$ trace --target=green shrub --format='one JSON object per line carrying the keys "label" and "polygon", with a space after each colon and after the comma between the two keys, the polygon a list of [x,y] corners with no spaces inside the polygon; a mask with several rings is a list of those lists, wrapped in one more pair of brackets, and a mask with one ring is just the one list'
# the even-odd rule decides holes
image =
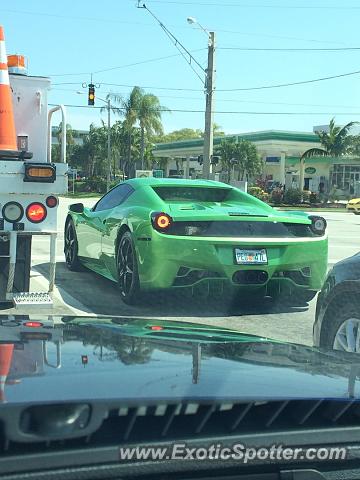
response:
{"label": "green shrub", "polygon": [[268,202],[269,200],[269,194],[264,191],[261,187],[251,186],[253,187],[249,187],[247,193],[265,202]]}
{"label": "green shrub", "polygon": [[105,193],[106,191],[106,182],[103,178],[99,177],[93,177],[93,178],[85,180],[80,188],[76,188],[78,192],[88,192],[101,193]]}
{"label": "green shrub", "polygon": [[249,187],[247,193],[248,193],[253,196],[257,198],[260,198],[262,193],[262,189],[260,187],[252,186],[253,187]]}
{"label": "green shrub", "polygon": [[310,195],[309,200],[311,204],[314,204],[319,203],[320,199],[318,194],[316,192],[312,192]]}
{"label": "green shrub", "polygon": [[111,181],[111,182],[109,186],[109,189],[111,189],[118,185],[119,183],[123,183],[122,182],[121,180],[115,180]]}
{"label": "green shrub", "polygon": [[263,192],[261,199],[264,202],[269,203],[270,197],[270,196],[267,192]]}
{"label": "green shrub", "polygon": [[302,201],[306,203],[309,203],[310,201],[310,197],[312,193],[313,192],[311,192],[307,190],[303,190],[302,195]]}
{"label": "green shrub", "polygon": [[271,202],[275,204],[281,204],[283,200],[283,192],[281,189],[277,189],[277,188],[271,191]]}
{"label": "green shrub", "polygon": [[330,192],[329,197],[329,201],[331,202],[335,202],[339,200],[339,195],[337,191],[337,189],[333,188]]}
{"label": "green shrub", "polygon": [[290,188],[285,191],[284,197],[284,201],[286,204],[293,205],[300,204],[302,199],[302,193],[300,189],[292,188]]}

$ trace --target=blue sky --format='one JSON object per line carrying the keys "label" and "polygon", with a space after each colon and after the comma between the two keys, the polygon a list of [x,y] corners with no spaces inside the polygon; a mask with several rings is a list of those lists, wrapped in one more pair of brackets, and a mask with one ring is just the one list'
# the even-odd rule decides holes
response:
{"label": "blue sky", "polygon": [[[192,53],[202,65],[206,65],[207,38],[202,31],[187,24],[186,17],[193,16],[206,28],[217,31],[217,75],[216,112],[257,112],[257,114],[238,113],[234,114],[215,113],[215,121],[228,133],[275,129],[310,131],[314,125],[328,124],[331,117],[335,115],[338,124],[360,119],[360,74],[321,82],[282,88],[247,91],[225,91],[232,89],[254,87],[295,82],[346,73],[360,70],[360,50],[324,51],[255,51],[227,50],[226,47],[253,48],[325,48],[360,47],[358,28],[360,17],[360,7],[356,0],[270,0],[150,0],[145,3]],[[195,110],[201,112],[173,112],[162,116],[166,132],[184,127],[204,129],[204,96],[201,82],[180,55],[174,56],[179,52],[146,10],[136,8],[136,0],[69,1],[53,2],[42,0],[2,0],[0,8],[1,22],[5,29],[7,53],[23,53],[29,58],[29,73],[33,75],[50,75],[53,83],[49,102],[86,106],[87,98],[76,93],[82,89],[82,82],[89,83],[92,71],[94,83],[101,84],[96,95],[105,97],[109,90],[126,96],[134,85],[149,87],[145,90],[159,96],[162,104],[173,110]],[[91,122],[100,123],[101,113],[95,109],[68,107],[68,121],[74,128],[86,129]],[[165,57],[170,58],[129,66],[134,63]],[[278,115],[285,111],[292,115]]]}

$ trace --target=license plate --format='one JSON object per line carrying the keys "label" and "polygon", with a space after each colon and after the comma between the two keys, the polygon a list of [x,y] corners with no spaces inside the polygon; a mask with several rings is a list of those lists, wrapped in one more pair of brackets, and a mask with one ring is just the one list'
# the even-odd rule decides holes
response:
{"label": "license plate", "polygon": [[266,249],[245,249],[235,248],[235,260],[237,264],[267,264],[268,262]]}

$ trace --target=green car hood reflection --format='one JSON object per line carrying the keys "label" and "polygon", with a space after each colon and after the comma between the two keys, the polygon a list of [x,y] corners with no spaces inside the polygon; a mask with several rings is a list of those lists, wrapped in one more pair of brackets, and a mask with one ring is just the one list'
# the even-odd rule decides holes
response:
{"label": "green car hood reflection", "polygon": [[309,347],[279,342],[231,330],[184,322],[126,318],[64,317],[50,319],[37,316],[32,319],[38,326],[28,326],[24,317],[13,317],[0,321],[0,356],[3,379],[0,400],[0,410],[10,404],[23,404],[49,402],[90,400],[95,401],[133,401],[208,400],[239,401],[249,399],[273,399],[360,398],[358,377],[360,370],[358,356],[341,352],[327,352]]}

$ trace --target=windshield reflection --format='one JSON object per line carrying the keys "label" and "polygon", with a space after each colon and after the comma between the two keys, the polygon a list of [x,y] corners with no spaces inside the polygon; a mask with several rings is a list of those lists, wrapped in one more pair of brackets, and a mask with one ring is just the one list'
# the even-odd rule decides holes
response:
{"label": "windshield reflection", "polygon": [[[225,330],[223,339],[221,342],[221,329],[215,333],[209,329],[187,324],[164,322],[154,330],[149,329],[149,321],[144,319],[97,319],[92,326],[86,317],[64,317],[60,319],[49,317],[41,322],[31,322],[27,317],[1,320],[0,329],[0,367],[1,379],[0,402],[6,402],[6,392],[31,378],[66,374],[102,372],[104,374],[111,371],[122,382],[126,381],[131,370],[127,371],[126,367],[146,365],[158,366],[159,372],[169,367],[174,360],[180,358],[190,384],[201,386],[203,369],[216,362],[221,361],[231,369],[234,362],[242,365],[287,369],[311,375],[335,379],[342,377],[347,379],[347,396],[355,397],[360,373],[360,366],[356,355],[333,351],[324,353],[317,349],[298,345],[277,343],[266,339],[256,338]],[[223,376],[225,380],[229,370],[224,369]],[[231,342],[226,336],[232,336]]]}

